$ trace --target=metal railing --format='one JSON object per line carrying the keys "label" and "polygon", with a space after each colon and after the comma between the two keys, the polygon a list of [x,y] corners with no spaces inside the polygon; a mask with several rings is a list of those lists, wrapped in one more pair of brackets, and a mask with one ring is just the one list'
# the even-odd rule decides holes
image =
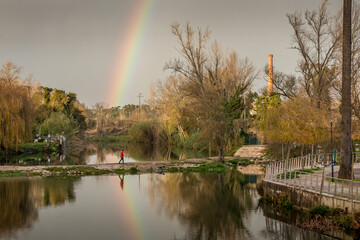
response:
{"label": "metal railing", "polygon": [[[331,166],[333,161],[336,163],[340,161],[340,153],[336,153],[334,154],[322,154],[310,155],[273,162],[268,164],[266,168],[265,178],[264,181],[271,182],[296,188],[315,192],[321,195],[325,195],[340,198],[344,198],[348,200],[359,201],[360,203],[359,187],[360,189],[360,182],[332,177],[324,175],[325,168]],[[353,153],[353,162],[360,162],[360,153]],[[320,169],[324,170],[319,172],[323,174],[313,173]]]}

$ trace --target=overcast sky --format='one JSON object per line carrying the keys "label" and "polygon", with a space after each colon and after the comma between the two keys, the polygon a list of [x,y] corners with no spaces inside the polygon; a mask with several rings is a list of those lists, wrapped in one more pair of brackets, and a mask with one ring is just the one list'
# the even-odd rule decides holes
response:
{"label": "overcast sky", "polygon": [[[9,60],[23,67],[24,75],[32,73],[37,82],[43,85],[77,93],[79,101],[91,107],[97,102],[106,100],[109,93],[109,87],[116,63],[118,49],[124,43],[131,24],[132,15],[136,7],[144,0],[0,0],[0,65]],[[193,27],[210,27],[212,40],[217,39],[225,50],[235,50],[241,58],[248,57],[260,72],[267,62],[269,53],[274,54],[274,66],[279,70],[289,73],[295,73],[298,54],[290,48],[292,31],[285,14],[317,8],[320,4],[321,0],[181,0],[155,0],[147,22],[143,40],[139,46],[140,53],[136,63],[136,71],[132,75],[130,87],[126,90],[127,98],[124,104],[137,102],[136,95],[140,92],[148,98],[150,83],[159,80],[164,80],[170,73],[162,71],[165,62],[177,55],[175,48],[176,40],[171,33],[170,24],[175,21],[182,23],[190,22]],[[330,0],[329,10],[334,13],[341,9],[343,0]],[[267,84],[261,73],[254,84],[254,91]]]}

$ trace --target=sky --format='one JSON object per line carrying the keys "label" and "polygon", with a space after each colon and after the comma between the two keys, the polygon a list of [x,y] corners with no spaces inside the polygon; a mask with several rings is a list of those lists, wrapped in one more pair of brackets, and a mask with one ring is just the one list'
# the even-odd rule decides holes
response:
{"label": "sky", "polygon": [[[96,102],[104,102],[112,106],[138,103],[138,93],[144,95],[143,101],[149,97],[149,88],[151,83],[165,80],[171,72],[163,70],[165,63],[178,55],[176,48],[178,42],[171,32],[170,25],[175,21],[181,24],[189,23],[195,28],[209,28],[211,32],[211,40],[217,40],[225,51],[235,50],[241,58],[248,58],[260,73],[253,85],[253,91],[267,85],[263,72],[269,53],[274,55],[274,68],[287,73],[295,73],[299,54],[290,48],[292,30],[285,14],[297,11],[303,12],[307,9],[315,9],[321,4],[321,0],[170,0],[4,0],[0,0],[0,66],[9,60],[22,67],[24,76],[31,73],[36,81],[42,85],[76,93],[80,102],[91,108]],[[342,0],[329,0],[328,10],[333,14],[342,9]]]}

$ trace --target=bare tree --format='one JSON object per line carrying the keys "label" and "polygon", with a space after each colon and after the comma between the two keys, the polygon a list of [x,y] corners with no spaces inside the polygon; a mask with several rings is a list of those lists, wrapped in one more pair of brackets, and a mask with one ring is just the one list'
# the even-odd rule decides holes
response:
{"label": "bare tree", "polygon": [[188,22],[183,28],[177,23],[171,24],[172,32],[178,40],[180,46],[178,50],[182,58],[172,60],[165,65],[164,69],[172,70],[174,77],[180,77],[179,92],[183,98],[187,98],[187,107],[192,108],[199,125],[201,135],[212,142],[217,146],[219,153],[219,161],[224,161],[225,148],[234,131],[234,119],[238,117],[239,106],[244,103],[244,95],[249,92],[252,83],[256,76],[255,70],[249,60],[240,60],[234,52],[225,57],[216,40],[209,49],[207,43],[209,36],[209,30],[207,29],[203,32],[200,28],[195,32]]}
{"label": "bare tree", "polygon": [[96,119],[96,130],[98,134],[103,134],[105,130],[106,118],[106,110],[107,106],[106,103],[102,102],[97,102],[93,108],[95,109]]}
{"label": "bare tree", "polygon": [[[282,96],[287,98],[292,99],[297,96],[299,86],[298,85],[299,79],[294,75],[290,74],[286,74],[282,72],[278,71],[275,70],[273,74],[273,81],[274,91],[278,93]],[[268,65],[266,65],[264,69],[264,71],[267,77],[269,76],[269,72]]]}
{"label": "bare tree", "polygon": [[351,33],[351,14],[352,0],[344,0],[343,21],[343,44],[342,79],[342,104],[341,111],[342,119],[341,123],[342,127],[341,146],[341,160],[339,174],[339,178],[351,179],[352,169],[351,139],[351,74]]}
{"label": "bare tree", "polygon": [[301,59],[298,63],[298,69],[304,77],[300,83],[305,90],[308,96],[316,101],[317,107],[320,108],[322,103],[326,102],[329,98],[329,90],[333,82],[336,78],[336,72],[334,66],[335,58],[334,54],[339,44],[340,35],[334,29],[334,20],[328,15],[327,8],[328,1],[324,0],[318,10],[310,11],[307,10],[304,15],[298,12],[291,14],[287,14],[288,19],[294,31],[293,36],[293,43],[292,48],[298,51],[301,55]]}

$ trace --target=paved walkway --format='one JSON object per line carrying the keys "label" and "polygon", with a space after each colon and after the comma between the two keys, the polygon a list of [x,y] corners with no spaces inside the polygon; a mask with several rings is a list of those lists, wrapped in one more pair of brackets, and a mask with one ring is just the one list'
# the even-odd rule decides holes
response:
{"label": "paved walkway", "polygon": [[[338,181],[340,180],[334,181],[331,180],[331,168],[330,166],[325,169],[324,173],[325,177],[322,189],[322,193],[325,194],[333,195],[337,197],[341,197],[351,199],[351,190],[353,190],[353,199],[360,201],[360,181]],[[289,178],[289,174],[287,179],[278,179],[280,178],[275,179],[275,182],[296,187],[303,189],[319,192],[321,191],[322,175],[322,169],[321,169],[312,174],[297,174],[297,178]],[[355,163],[354,168],[355,178],[360,178],[360,163]],[[340,166],[334,166],[334,177],[338,177],[337,176]],[[282,174],[282,178],[285,176]]]}
{"label": "paved walkway", "polygon": [[[360,179],[360,163],[354,163],[354,170],[353,168],[354,178],[356,179]],[[339,165],[335,166],[334,167],[334,177],[338,177],[338,174],[340,167]],[[331,178],[331,166],[330,166],[325,169],[325,174],[326,176],[330,176]],[[319,172],[321,172],[320,170]]]}

